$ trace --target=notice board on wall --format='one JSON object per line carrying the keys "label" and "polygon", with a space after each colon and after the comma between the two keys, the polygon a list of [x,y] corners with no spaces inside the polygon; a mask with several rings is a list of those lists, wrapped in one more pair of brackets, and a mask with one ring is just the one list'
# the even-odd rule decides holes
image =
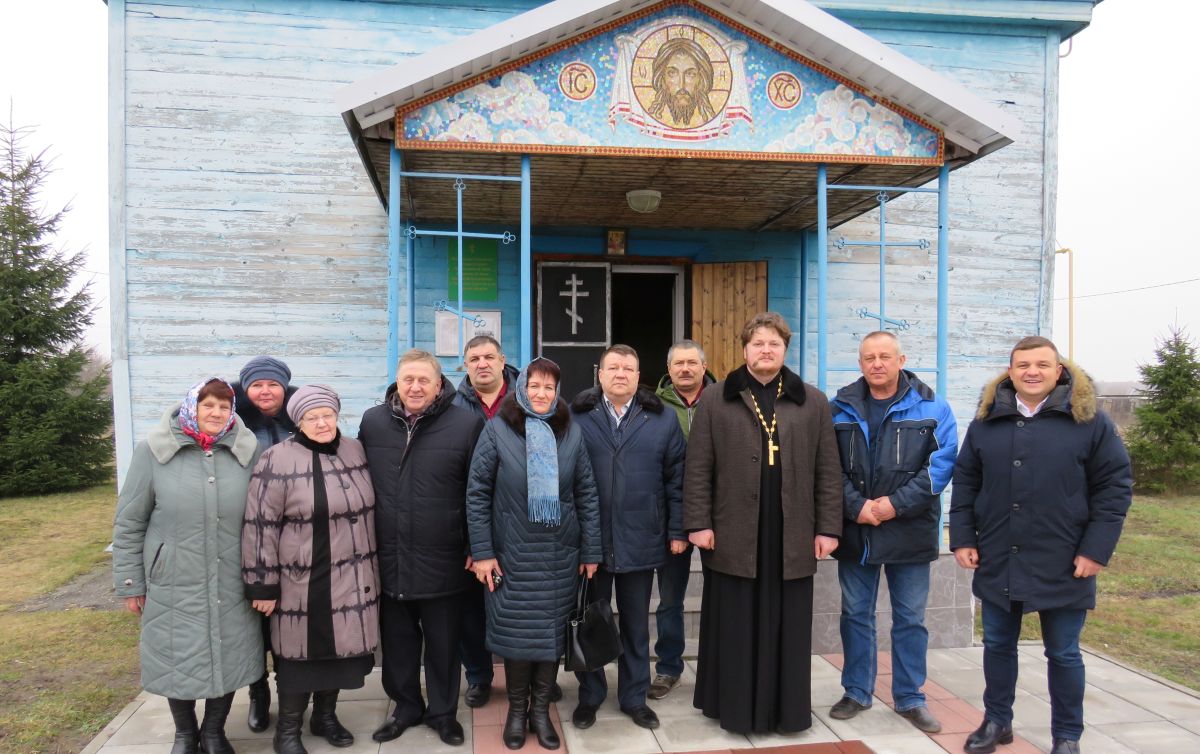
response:
{"label": "notice board on wall", "polygon": [[[498,239],[462,239],[465,250],[463,257],[463,276],[464,282],[462,299],[473,301],[496,301],[498,297]],[[458,275],[458,238],[450,238],[448,253],[448,299],[457,300],[459,296]]]}

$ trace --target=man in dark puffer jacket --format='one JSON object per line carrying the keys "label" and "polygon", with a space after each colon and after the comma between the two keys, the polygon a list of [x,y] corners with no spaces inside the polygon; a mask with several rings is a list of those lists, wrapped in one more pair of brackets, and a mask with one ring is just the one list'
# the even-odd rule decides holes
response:
{"label": "man in dark puffer jacket", "polygon": [[1092,380],[1072,363],[1063,364],[1053,343],[1037,335],[1020,340],[1010,354],[1010,368],[986,387],[975,420],[970,424],[956,463],[950,518],[950,545],[960,566],[974,570],[973,591],[981,603],[984,652],[984,722],[966,740],[963,749],[971,754],[988,754],[1011,740],[1019,639],[1024,614],[1038,611],[1045,650],[1051,709],[1052,754],[1078,754],[1084,723],[1085,670],[1078,642],[1088,611],[1096,606],[1096,580],[1115,550],[1132,497],[1132,476],[1128,454],[1111,420],[1097,408]]}
{"label": "man in dark puffer jacket", "polygon": [[[456,719],[461,670],[458,652],[462,621],[462,594],[470,584],[465,505],[467,477],[475,444],[484,422],[467,410],[453,405],[454,387],[442,376],[439,362],[430,352],[412,349],[399,360],[397,383],[387,389],[384,404],[369,408],[363,415],[358,438],[365,448],[376,498],[375,520],[382,594],[380,603],[383,687],[396,706],[392,716],[372,736],[377,742],[392,740],[422,720],[437,731],[443,743],[459,746],[465,741],[463,729]],[[429,707],[421,696],[420,673],[423,653]]]}
{"label": "man in dark puffer jacket", "polygon": [[[595,598],[610,600],[615,585],[623,652],[618,661],[618,698],[621,710],[643,728],[658,728],[659,718],[645,703],[650,685],[648,614],[655,569],[665,564],[668,553],[681,554],[688,544],[682,526],[682,484],[686,444],[677,418],[650,389],[638,389],[639,361],[635,350],[626,345],[613,345],[600,356],[600,386],[577,395],[571,409],[584,437],[599,493],[603,562],[594,579]],[[579,702],[571,719],[576,728],[589,728],[608,691],[603,669],[577,675],[580,681]]]}

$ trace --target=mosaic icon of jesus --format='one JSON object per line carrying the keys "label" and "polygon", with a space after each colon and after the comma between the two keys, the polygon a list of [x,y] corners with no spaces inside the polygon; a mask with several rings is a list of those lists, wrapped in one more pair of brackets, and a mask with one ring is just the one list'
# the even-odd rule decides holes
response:
{"label": "mosaic icon of jesus", "polygon": [[655,30],[643,39],[637,51],[632,72],[632,82],[638,99],[647,115],[666,127],[680,131],[698,128],[716,119],[729,98],[731,78],[728,56],[717,40],[703,30],[691,25],[668,25]]}

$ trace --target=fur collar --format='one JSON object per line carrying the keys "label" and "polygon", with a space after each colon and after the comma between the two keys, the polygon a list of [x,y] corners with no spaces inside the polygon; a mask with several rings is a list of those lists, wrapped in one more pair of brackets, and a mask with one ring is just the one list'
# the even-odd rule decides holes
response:
{"label": "fur collar", "polygon": [[[1068,410],[1076,423],[1085,423],[1094,419],[1097,413],[1097,398],[1092,380],[1081,367],[1066,359],[1061,359],[1064,370],[1045,407],[1056,408],[1064,412]],[[1006,370],[984,387],[975,418],[983,420],[994,414],[1009,413],[1000,409],[1010,406],[1015,411],[1015,390]]]}
{"label": "fur collar", "polygon": [[[601,387],[597,386],[579,393],[571,402],[571,412],[576,413],[586,413],[592,410],[601,403],[603,393]],[[637,403],[647,412],[655,414],[661,414],[665,408],[662,401],[652,390],[645,386],[639,385],[636,392]]]}
{"label": "fur collar", "polygon": [[[521,437],[525,437],[525,414],[522,408],[516,403],[515,390],[504,397],[496,417],[504,421],[513,431]],[[570,414],[566,402],[558,397],[555,412],[548,422],[556,437],[562,439],[570,425]]]}
{"label": "fur collar", "polygon": [[[749,389],[751,377],[744,364],[726,376],[723,388],[723,396],[725,400],[730,401],[738,400],[741,393],[745,390]],[[784,366],[782,370],[783,390],[783,395],[798,405],[803,405],[806,398],[806,391],[804,382],[793,372]]]}

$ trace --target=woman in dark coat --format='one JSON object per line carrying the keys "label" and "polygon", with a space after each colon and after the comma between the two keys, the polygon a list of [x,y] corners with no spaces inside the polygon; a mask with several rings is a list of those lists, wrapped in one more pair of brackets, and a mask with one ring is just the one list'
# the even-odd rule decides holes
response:
{"label": "woman in dark coat", "polygon": [[273,749],[279,754],[305,754],[300,732],[309,694],[314,695],[310,731],[338,747],[350,746],[355,740],[334,714],[339,690],[361,688],[373,665],[378,639],[378,584],[374,524],[374,494],[362,447],[356,440],[342,437],[336,423],[341,404],[335,392],[322,385],[308,385],[297,390],[286,405],[288,413],[300,432],[265,452],[257,466],[248,491],[242,542],[243,580],[254,607],[269,616],[280,707]]}
{"label": "woman in dark coat", "polygon": [[491,589],[487,597],[487,647],[504,658],[509,710],[503,734],[505,745],[514,750],[524,746],[527,721],[542,747],[556,750],[561,743],[549,717],[549,706],[559,658],[564,654],[565,622],[574,602],[578,573],[592,577],[601,559],[599,505],[591,466],[579,429],[570,423],[568,407],[557,395],[560,373],[556,363],[539,357],[522,370],[514,392],[503,400],[497,419],[488,423],[480,437],[472,461],[467,498],[468,519],[475,576]]}

